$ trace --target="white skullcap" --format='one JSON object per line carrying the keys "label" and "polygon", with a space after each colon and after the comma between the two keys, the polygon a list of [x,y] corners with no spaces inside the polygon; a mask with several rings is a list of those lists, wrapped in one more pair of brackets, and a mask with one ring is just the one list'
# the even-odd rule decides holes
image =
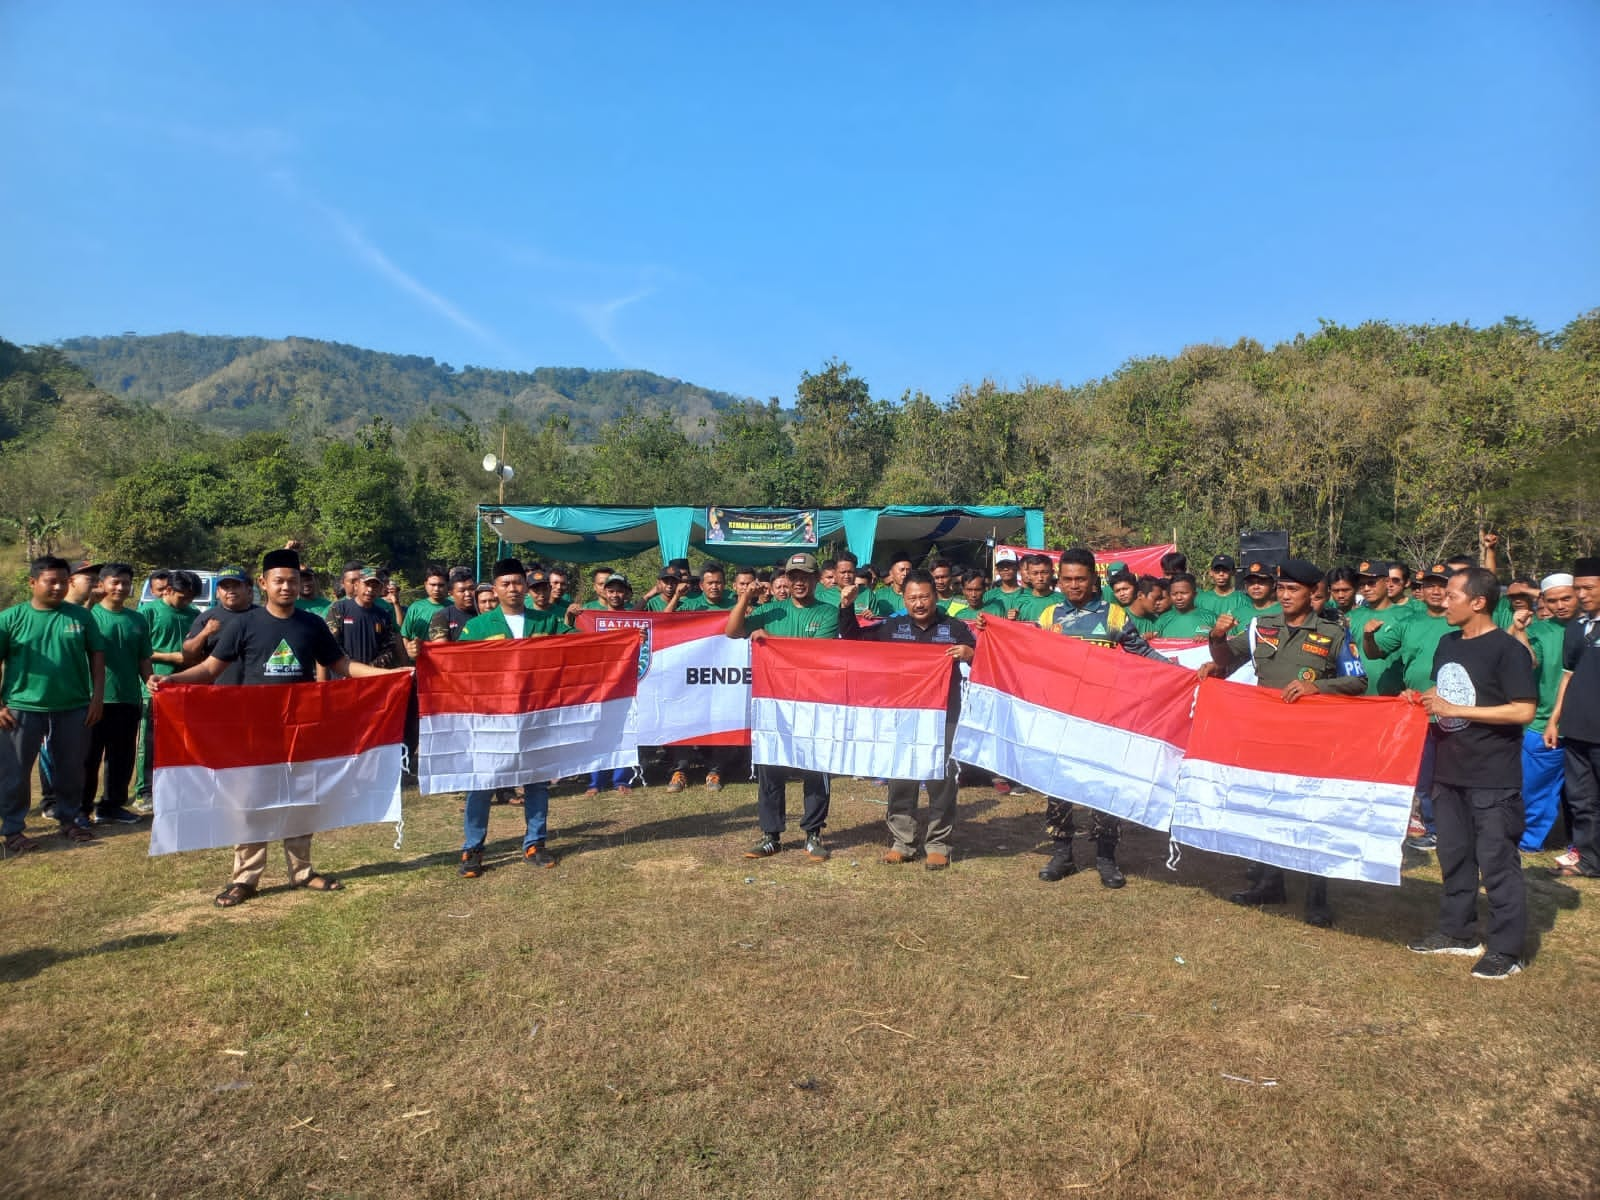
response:
{"label": "white skullcap", "polygon": [[1555,573],[1544,578],[1540,585],[1541,591],[1547,591],[1553,588],[1570,587],[1574,585],[1574,576],[1567,573]]}

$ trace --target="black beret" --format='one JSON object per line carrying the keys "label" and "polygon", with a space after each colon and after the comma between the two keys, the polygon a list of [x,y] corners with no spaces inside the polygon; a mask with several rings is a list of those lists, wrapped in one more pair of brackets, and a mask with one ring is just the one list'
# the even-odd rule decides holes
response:
{"label": "black beret", "polygon": [[1312,588],[1322,581],[1322,573],[1318,567],[1306,560],[1297,558],[1290,558],[1283,561],[1278,568],[1278,578]]}

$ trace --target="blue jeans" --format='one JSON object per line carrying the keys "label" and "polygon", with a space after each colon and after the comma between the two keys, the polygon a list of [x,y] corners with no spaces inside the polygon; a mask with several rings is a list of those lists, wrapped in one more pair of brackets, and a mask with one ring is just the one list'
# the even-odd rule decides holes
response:
{"label": "blue jeans", "polygon": [[[633,776],[633,768],[615,768],[611,774],[611,787],[616,788],[629,784]],[[602,789],[602,772],[596,771],[591,773],[588,787],[597,791]]]}
{"label": "blue jeans", "polygon": [[[525,798],[522,808],[526,823],[522,847],[524,851],[535,845],[541,845],[545,842],[549,799],[549,782],[528,783],[524,788]],[[492,790],[477,790],[467,792],[464,822],[464,851],[481,851],[487,838],[491,800],[494,794]]]}
{"label": "blue jeans", "polygon": [[1565,752],[1560,746],[1553,750],[1544,747],[1543,734],[1530,729],[1525,730],[1522,751],[1523,783],[1522,791],[1526,823],[1518,847],[1525,852],[1535,852],[1542,848],[1558,816],[1564,778]]}

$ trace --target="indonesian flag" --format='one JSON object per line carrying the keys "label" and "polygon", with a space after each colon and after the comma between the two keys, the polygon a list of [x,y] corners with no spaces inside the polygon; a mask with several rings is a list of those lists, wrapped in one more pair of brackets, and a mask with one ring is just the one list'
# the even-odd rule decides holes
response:
{"label": "indonesian flag", "polygon": [[946,645],[767,637],[752,644],[751,746],[753,763],[791,767],[832,774],[903,780],[944,779],[946,722],[952,664]]}
{"label": "indonesian flag", "polygon": [[1428,723],[1425,711],[1400,699],[1314,695],[1285,704],[1278,689],[1246,686],[1209,678],[1201,682],[1186,759],[1181,770],[1171,832],[1176,842],[1327,877],[1398,885],[1402,849]]}
{"label": "indonesian flag", "polygon": [[154,745],[152,855],[278,840],[351,825],[399,821],[405,716],[411,681],[406,674],[324,682],[262,686],[179,685],[162,687],[153,694]]}
{"label": "indonesian flag", "polygon": [[588,632],[638,628],[643,634],[636,708],[636,736],[641,745],[749,745],[748,717],[751,685],[750,642],[725,636],[726,612],[661,613],[582,610],[578,617],[578,629]]}
{"label": "indonesian flag", "polygon": [[1209,639],[1166,638],[1154,636],[1146,638],[1147,643],[1159,653],[1181,666],[1196,669],[1212,661]]}
{"label": "indonesian flag", "polygon": [[1069,800],[1158,829],[1166,829],[1172,812],[1180,762],[1188,739],[1196,680],[1192,671],[1019,623],[989,620],[979,642],[954,741],[953,757],[1053,797]]}
{"label": "indonesian flag", "polygon": [[638,739],[628,723],[639,677],[639,632],[627,630],[608,633],[480,642],[424,643],[416,669],[420,721],[419,788],[424,794],[498,788],[638,764]]}

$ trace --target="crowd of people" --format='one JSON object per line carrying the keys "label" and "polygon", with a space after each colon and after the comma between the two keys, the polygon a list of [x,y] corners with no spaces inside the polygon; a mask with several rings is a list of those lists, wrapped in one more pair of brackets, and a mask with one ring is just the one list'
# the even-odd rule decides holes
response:
{"label": "crowd of people", "polygon": [[[96,824],[136,824],[151,815],[151,694],[174,683],[276,684],[407,670],[428,643],[550,636],[575,631],[581,611],[726,612],[726,636],[868,639],[941,644],[951,659],[948,730],[956,728],[963,672],[988,621],[1022,621],[1111,650],[1161,659],[1161,638],[1209,646],[1202,676],[1253,667],[1255,680],[1291,703],[1310,693],[1405,696],[1428,709],[1430,721],[1407,846],[1437,854],[1444,881],[1439,927],[1410,945],[1416,952],[1473,955],[1478,978],[1504,978],[1521,971],[1527,922],[1521,854],[1544,848],[1560,822],[1567,843],[1552,869],[1558,878],[1600,877],[1600,558],[1580,558],[1569,573],[1498,580],[1491,535],[1481,555],[1419,566],[1376,560],[1324,571],[1297,557],[1274,562],[1214,556],[1202,578],[1179,552],[1165,556],[1159,577],[1098,564],[1089,549],[997,555],[989,567],[897,553],[881,572],[846,552],[826,561],[801,551],[766,569],[670,561],[641,595],[621,572],[595,567],[584,578],[562,567],[502,558],[483,581],[468,567],[429,567],[411,604],[383,568],[349,563],[330,597],[292,544],[266,554],[256,579],[237,569],[218,573],[213,604],[197,610],[202,581],[190,570],[158,570],[149,575],[150,600],[135,606],[133,567],[42,558],[29,565],[29,598],[0,613],[0,836],[12,856],[40,847],[24,830],[37,767],[43,811],[69,842],[92,841]],[[887,780],[888,864],[950,865],[955,837],[957,779],[953,763],[942,780]],[[817,773],[758,767],[758,841],[746,857],[778,855],[787,824],[785,784],[799,777],[805,855],[824,862],[831,780]],[[1054,883],[1074,873],[1075,798],[1046,795],[1044,829],[1054,846],[1040,878]],[[735,751],[725,747],[671,747],[667,790],[682,791],[699,763],[709,791],[719,790]],[[485,790],[467,793],[459,874],[480,876],[492,804],[506,795]],[[557,865],[546,839],[550,780],[523,788],[524,860],[543,869]],[[1120,889],[1119,820],[1091,808],[1088,830],[1101,883]],[[229,908],[255,895],[267,859],[264,843],[236,847],[234,872],[216,904]],[[1284,872],[1257,863],[1233,901],[1259,906],[1287,900]],[[284,843],[291,884],[336,891],[339,882],[312,869],[309,835]],[[1305,884],[1306,921],[1332,923],[1324,880]],[[630,772],[590,776],[586,794],[633,786]],[[1480,881],[1488,894],[1487,951],[1476,916]],[[1011,780],[993,779],[997,793],[1021,794]]]}

